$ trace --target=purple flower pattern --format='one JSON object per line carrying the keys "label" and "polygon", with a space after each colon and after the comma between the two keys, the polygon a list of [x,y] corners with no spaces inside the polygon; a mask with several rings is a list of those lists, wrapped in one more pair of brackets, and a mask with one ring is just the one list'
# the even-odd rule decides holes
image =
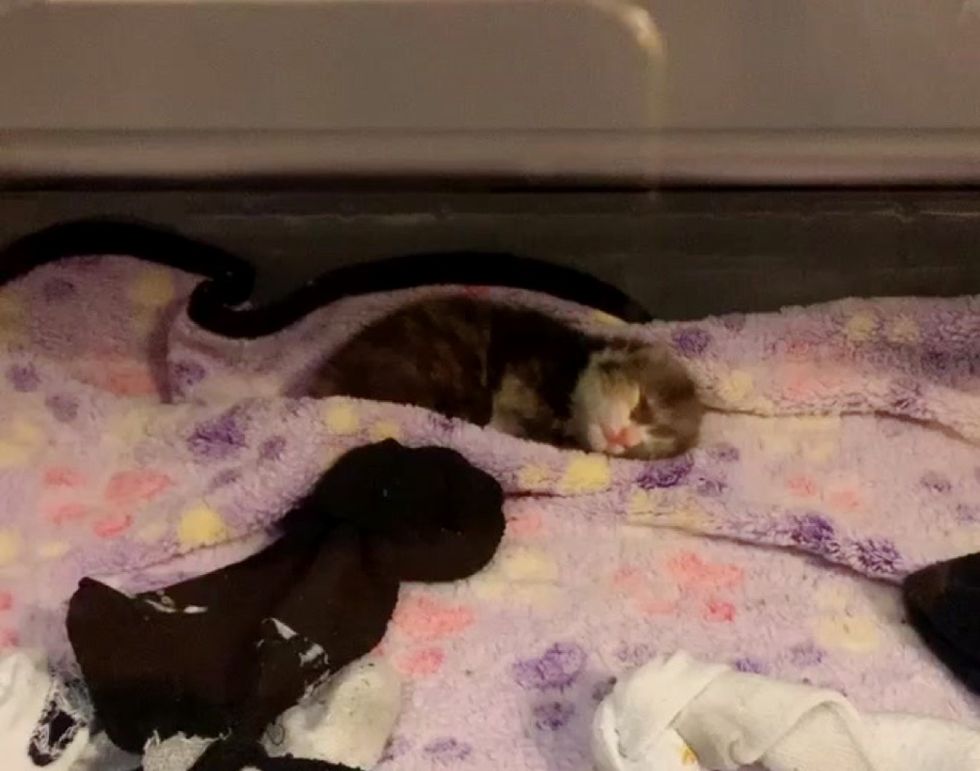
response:
{"label": "purple flower pattern", "polygon": [[573,704],[558,701],[537,705],[533,710],[534,725],[541,731],[556,731],[564,727],[576,712]]}
{"label": "purple flower pattern", "polygon": [[75,294],[76,288],[74,283],[68,279],[56,277],[48,280],[42,286],[42,295],[45,301],[51,303],[63,301],[69,298]]}
{"label": "purple flower pattern", "polygon": [[893,543],[887,539],[869,538],[856,543],[859,564],[869,573],[882,575],[895,573],[902,558]]}
{"label": "purple flower pattern", "polygon": [[225,469],[214,475],[209,485],[209,489],[218,489],[237,482],[241,477],[241,473],[234,469]]}
{"label": "purple flower pattern", "polygon": [[68,423],[74,420],[77,416],[79,408],[79,404],[73,397],[63,394],[55,394],[48,397],[45,401],[46,406],[56,420],[63,423]]}
{"label": "purple flower pattern", "polygon": [[197,362],[188,360],[182,360],[174,363],[171,369],[171,376],[173,385],[176,391],[182,394],[203,380],[207,374],[204,366]]}
{"label": "purple flower pattern", "polygon": [[455,426],[455,421],[451,418],[439,413],[433,413],[427,416],[428,423],[433,431],[442,434],[448,434],[452,432]]}
{"label": "purple flower pattern", "polygon": [[616,650],[614,654],[617,660],[626,665],[633,667],[639,666],[646,663],[655,656],[655,651],[648,645],[644,643],[633,644],[623,643]]}
{"label": "purple flower pattern", "polygon": [[188,439],[188,446],[193,455],[202,460],[220,461],[229,459],[246,446],[246,438],[243,413],[237,408],[228,411],[217,417],[200,423]]}
{"label": "purple flower pattern", "polygon": [[392,761],[407,754],[411,748],[411,743],[404,737],[396,735],[390,738],[386,744],[381,758],[379,763],[387,763]]}
{"label": "purple flower pattern", "polygon": [[826,655],[824,651],[812,642],[806,642],[795,645],[790,649],[789,654],[791,662],[796,666],[801,668],[815,666],[821,663]]}
{"label": "purple flower pattern", "polygon": [[955,509],[956,517],[958,521],[966,523],[971,523],[980,521],[980,504],[964,503],[958,503]]}
{"label": "purple flower pattern", "polygon": [[551,646],[542,656],[518,661],[512,666],[512,673],[517,684],[526,689],[545,691],[553,689],[561,690],[567,688],[577,679],[583,668],[586,660],[586,654],[582,647],[573,643],[558,642]]}
{"label": "purple flower pattern", "polygon": [[949,351],[937,350],[928,350],[923,353],[921,357],[921,365],[924,372],[928,375],[936,378],[942,381],[948,380],[955,370],[955,360],[953,356]]}
{"label": "purple flower pattern", "polygon": [[647,464],[637,478],[636,483],[644,490],[675,487],[687,478],[694,466],[693,460],[689,453],[676,458],[657,461]]}
{"label": "purple flower pattern", "polygon": [[676,331],[672,337],[675,348],[685,355],[693,357],[702,355],[710,344],[711,340],[710,334],[705,330],[699,327],[683,327]]}
{"label": "purple flower pattern", "polygon": [[423,751],[435,765],[452,765],[464,761],[472,752],[471,745],[451,737],[435,739],[424,746]]}
{"label": "purple flower pattern", "polygon": [[924,473],[920,478],[920,482],[923,487],[931,492],[941,494],[949,493],[952,489],[952,485],[948,477],[936,471],[931,470]]}
{"label": "purple flower pattern", "polygon": [[736,447],[728,443],[722,443],[713,445],[707,449],[708,455],[713,460],[726,463],[737,462],[740,458],[740,452]]}
{"label": "purple flower pattern", "polygon": [[727,483],[722,479],[710,477],[702,477],[697,482],[695,486],[698,494],[708,497],[720,497],[727,491],[728,487]]}
{"label": "purple flower pattern", "polygon": [[734,661],[732,665],[735,670],[742,673],[763,674],[769,671],[766,664],[758,659],[751,657],[743,657]]}
{"label": "purple flower pattern", "polygon": [[274,436],[264,441],[259,448],[259,456],[262,461],[276,461],[281,460],[287,444],[286,439],[281,436]]}
{"label": "purple flower pattern", "polygon": [[794,518],[790,538],[797,545],[807,550],[818,554],[829,555],[837,553],[841,548],[834,527],[828,519],[820,514],[812,512]]}
{"label": "purple flower pattern", "polygon": [[746,318],[745,314],[736,312],[724,315],[719,319],[722,326],[727,330],[734,333],[738,333],[742,331],[746,324]]}
{"label": "purple flower pattern", "polygon": [[31,392],[36,390],[40,385],[40,378],[35,368],[32,364],[15,364],[8,368],[6,373],[8,381],[14,389],[19,392]]}

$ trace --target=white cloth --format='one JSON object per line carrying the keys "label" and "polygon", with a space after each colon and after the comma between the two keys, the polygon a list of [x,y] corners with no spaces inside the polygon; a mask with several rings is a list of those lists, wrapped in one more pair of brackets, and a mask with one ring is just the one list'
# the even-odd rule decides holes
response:
{"label": "white cloth", "polygon": [[[264,736],[263,745],[270,756],[292,755],[297,758],[320,760],[356,768],[371,769],[379,763],[400,711],[401,701],[401,681],[386,662],[363,659],[353,663],[333,676],[296,706],[284,712]],[[163,741],[151,740],[144,749],[143,766],[146,771],[187,771],[204,752],[212,740],[176,734]]]}
{"label": "white cloth", "polygon": [[598,771],[698,771],[703,768],[731,771],[758,764],[772,771],[980,771],[980,733],[947,721],[896,714],[860,714],[840,693],[731,670],[727,667],[698,662],[682,651],[668,658],[660,656],[619,681],[611,694],[599,705],[593,727],[593,748]]}
{"label": "white cloth", "polygon": [[[132,771],[142,765],[140,756],[125,752],[113,745],[104,732],[99,732],[92,736],[84,750],[71,767],[69,771]],[[144,771],[148,770],[144,766]]]}
{"label": "white cloth", "polygon": [[387,662],[362,659],[350,664],[299,705],[286,711],[277,722],[284,731],[284,741],[277,745],[272,742],[267,732],[265,743],[268,753],[273,756],[289,753],[297,757],[322,760],[355,768],[370,769],[378,764],[396,723],[401,708],[401,680]]}
{"label": "white cloth", "polygon": [[162,741],[158,739],[152,739],[145,745],[142,765],[143,771],[186,771],[198,760],[213,740],[199,737],[188,737],[183,734],[176,734]]}
{"label": "white cloth", "polygon": [[0,766],[6,771],[36,771],[41,768],[51,771],[66,771],[83,751],[88,742],[88,727],[80,726],[65,747],[54,753],[56,757],[46,759],[43,764],[36,764],[29,753],[33,741],[37,749],[48,750],[46,731],[47,727],[41,718],[61,684],[50,675],[43,657],[19,649],[0,658]]}

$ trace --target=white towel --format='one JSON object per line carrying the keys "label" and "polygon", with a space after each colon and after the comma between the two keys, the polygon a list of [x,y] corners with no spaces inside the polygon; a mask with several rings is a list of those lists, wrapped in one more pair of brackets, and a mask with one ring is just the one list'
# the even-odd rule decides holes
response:
{"label": "white towel", "polygon": [[[379,763],[398,717],[401,704],[401,680],[385,661],[361,659],[341,670],[299,704],[283,713],[266,732],[263,743],[270,756],[291,755],[298,758],[320,760],[360,769],[372,769]],[[161,741],[152,739],[146,746],[143,761],[144,771],[187,771],[205,751],[212,740],[178,734]]]}
{"label": "white towel", "polygon": [[285,712],[277,722],[283,732],[282,742],[275,744],[267,732],[265,744],[270,755],[289,753],[297,757],[321,760],[354,768],[371,769],[379,763],[398,718],[401,706],[401,679],[385,660],[361,659],[346,667],[299,705]]}
{"label": "white towel", "polygon": [[611,694],[599,706],[593,726],[593,748],[598,771],[698,771],[703,768],[731,771],[758,764],[772,771],[980,771],[980,733],[942,720],[897,714],[860,714],[840,693],[731,670],[727,667],[698,662],[682,651],[668,658],[660,656],[619,681]]}
{"label": "white towel", "polygon": [[[65,733],[55,737],[50,734],[52,727],[45,718],[54,718],[54,710],[71,708],[61,683],[50,675],[44,657],[33,652],[19,650],[0,657],[0,767],[5,771],[35,771],[43,767],[46,771],[62,771],[69,768],[88,743],[89,731],[80,719]],[[71,717],[67,711],[63,717]]]}

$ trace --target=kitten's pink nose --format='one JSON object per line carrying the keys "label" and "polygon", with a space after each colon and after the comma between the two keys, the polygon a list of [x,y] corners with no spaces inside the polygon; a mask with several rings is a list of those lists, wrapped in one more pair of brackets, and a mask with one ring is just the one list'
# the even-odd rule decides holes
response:
{"label": "kitten's pink nose", "polygon": [[609,428],[608,426],[603,426],[602,429],[604,437],[608,445],[616,447],[626,447],[630,445],[630,440],[628,427],[623,427],[617,430]]}

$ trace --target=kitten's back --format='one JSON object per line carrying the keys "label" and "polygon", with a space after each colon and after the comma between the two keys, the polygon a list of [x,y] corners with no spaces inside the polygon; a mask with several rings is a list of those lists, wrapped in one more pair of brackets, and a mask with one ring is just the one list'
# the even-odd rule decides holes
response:
{"label": "kitten's back", "polygon": [[344,395],[367,399],[412,404],[480,423],[489,421],[491,400],[487,390],[487,356],[492,324],[492,306],[466,298],[450,297],[423,301],[406,306],[370,324],[334,353],[317,374],[311,389],[312,396]]}
{"label": "kitten's back", "polygon": [[[568,418],[571,391],[589,356],[601,343],[541,312],[468,297],[453,296],[425,300],[405,306],[376,321],[354,336],[324,365],[311,390],[314,396],[342,395],[416,405],[486,426],[502,408],[523,425],[517,433],[546,441],[556,441],[560,436],[553,428]],[[504,404],[516,385],[521,393],[520,405]]]}

